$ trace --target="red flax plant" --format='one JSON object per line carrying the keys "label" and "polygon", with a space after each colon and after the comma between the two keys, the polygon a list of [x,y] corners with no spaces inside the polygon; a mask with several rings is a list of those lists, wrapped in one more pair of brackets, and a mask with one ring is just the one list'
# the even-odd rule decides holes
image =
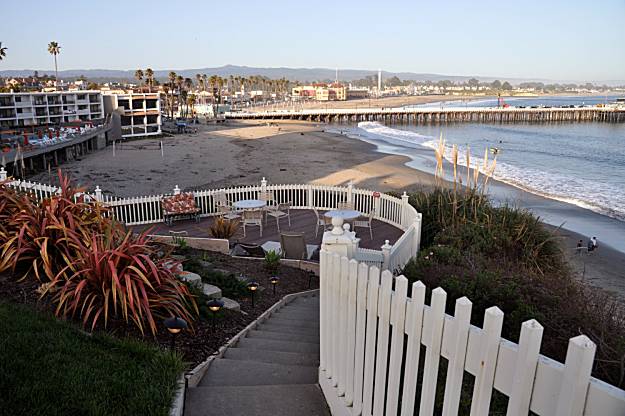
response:
{"label": "red flax plant", "polygon": [[44,283],[54,278],[58,270],[57,265],[61,263],[64,256],[71,256],[76,247],[69,236],[77,235],[84,241],[90,242],[92,233],[101,233],[105,230],[112,232],[116,230],[112,224],[112,220],[106,217],[106,209],[96,202],[86,202],[82,189],[72,186],[70,178],[59,171],[60,192],[40,202],[25,194],[17,194],[8,187],[2,186],[1,195],[10,197],[8,205],[4,210],[8,215],[1,217],[0,244],[0,272],[9,269],[14,272],[19,265],[27,265],[24,277],[32,272],[38,280]]}
{"label": "red flax plant", "polygon": [[56,314],[66,317],[79,315],[85,327],[90,324],[92,331],[100,321],[106,326],[111,319],[122,319],[128,324],[131,320],[143,334],[146,326],[154,335],[157,331],[155,318],[177,316],[191,322],[198,312],[197,306],[187,286],[180,282],[169,269],[164,266],[165,258],[154,262],[152,249],[148,244],[147,231],[136,236],[129,231],[120,240],[109,234],[94,234],[87,245],[75,234],[70,236],[71,244],[77,247],[73,258],[65,257],[63,267],[50,283],[45,286],[45,292],[54,293],[53,300],[57,305]]}

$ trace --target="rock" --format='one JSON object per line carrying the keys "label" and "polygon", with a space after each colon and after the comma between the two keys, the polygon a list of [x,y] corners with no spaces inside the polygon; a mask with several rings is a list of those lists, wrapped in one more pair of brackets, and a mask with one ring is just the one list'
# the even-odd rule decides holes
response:
{"label": "rock", "polygon": [[212,271],[214,270],[214,266],[211,262],[203,260],[199,260],[198,263],[204,270],[208,271]]}
{"label": "rock", "polygon": [[164,261],[163,265],[165,268],[169,270],[176,275],[180,275],[183,271],[183,267],[181,263],[177,261],[169,260],[165,262]]}
{"label": "rock", "polygon": [[224,297],[220,298],[224,303],[224,309],[240,312],[240,307],[239,303],[234,300]]}
{"label": "rock", "polygon": [[205,295],[210,299],[218,299],[222,297],[222,292],[220,288],[216,286],[210,284],[204,283],[202,287],[202,290]]}
{"label": "rock", "polygon": [[197,289],[202,290],[202,282],[201,278],[198,274],[186,271],[183,271],[177,275],[181,281],[188,283],[192,286],[196,287]]}

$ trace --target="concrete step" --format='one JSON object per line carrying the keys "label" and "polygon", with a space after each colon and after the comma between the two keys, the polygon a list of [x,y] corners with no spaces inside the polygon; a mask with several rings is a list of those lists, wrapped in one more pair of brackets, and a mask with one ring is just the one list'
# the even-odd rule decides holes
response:
{"label": "concrete step", "polygon": [[267,331],[259,330],[253,330],[247,333],[247,338],[255,338],[277,340],[287,341],[302,342],[314,344],[319,344],[319,336],[315,335],[301,334],[283,333]]}
{"label": "concrete step", "polygon": [[315,311],[319,312],[319,305],[304,306],[302,305],[289,305],[281,308],[280,310],[291,310],[305,312]]}
{"label": "concrete step", "polygon": [[198,387],[189,389],[186,394],[185,415],[190,416],[245,416],[249,415],[260,416],[329,416],[330,414],[319,386],[312,384],[295,385],[241,386]]}
{"label": "concrete step", "polygon": [[218,299],[222,298],[222,292],[220,288],[214,285],[212,285],[207,283],[203,283],[202,290],[205,296],[206,296],[210,299]]}
{"label": "concrete step", "polygon": [[286,319],[278,318],[273,316],[266,322],[276,324],[290,325],[292,326],[308,328],[319,328],[319,321],[305,321]]}
{"label": "concrete step", "polygon": [[284,325],[277,323],[271,323],[269,320],[268,322],[260,325],[257,329],[259,330],[275,332],[286,333],[301,334],[319,336],[319,328],[311,328],[301,327],[290,325]]}
{"label": "concrete step", "polygon": [[300,353],[277,351],[273,351],[245,348],[228,348],[224,354],[224,358],[235,360],[247,361],[251,361],[289,365],[310,366],[317,368],[319,365],[319,356],[315,353]]}
{"label": "concrete step", "polygon": [[273,351],[312,353],[319,353],[319,344],[314,344],[302,342],[286,341],[273,340],[257,338],[244,338],[239,340],[236,346],[239,348],[246,348]]}
{"label": "concrete step", "polygon": [[222,358],[214,361],[201,381],[199,386],[247,386],[281,384],[315,384],[318,380],[318,371],[315,367],[306,366],[288,365],[248,361],[234,360]]}
{"label": "concrete step", "polygon": [[281,311],[273,314],[270,316],[280,319],[287,319],[301,321],[306,321],[319,322],[319,314],[309,313],[304,313],[296,311]]}
{"label": "concrete step", "polygon": [[240,304],[236,301],[226,297],[222,297],[221,299],[224,303],[224,309],[233,311],[240,312]]}

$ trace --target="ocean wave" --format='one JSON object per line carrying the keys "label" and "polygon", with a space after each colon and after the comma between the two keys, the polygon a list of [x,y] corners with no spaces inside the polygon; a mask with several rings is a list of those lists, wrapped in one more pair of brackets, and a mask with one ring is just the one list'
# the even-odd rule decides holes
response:
{"label": "ocean wave", "polygon": [[[581,176],[569,176],[553,172],[548,172],[498,161],[493,178],[499,181],[516,187],[525,191],[545,197],[576,205],[610,217],[625,221],[625,190],[615,190],[613,184],[602,183],[586,179]],[[434,150],[438,148],[438,140],[434,137],[423,135],[410,131],[395,129],[376,122],[360,122],[355,132],[349,135],[371,142],[381,141],[398,146],[404,146],[412,148],[425,147]],[[482,151],[481,155],[470,154],[471,169],[477,168],[483,172],[484,159],[483,154],[484,149],[470,149],[475,153]],[[467,168],[466,146],[458,145],[458,165]],[[452,148],[448,145],[446,149],[445,159],[451,162],[452,158]]]}

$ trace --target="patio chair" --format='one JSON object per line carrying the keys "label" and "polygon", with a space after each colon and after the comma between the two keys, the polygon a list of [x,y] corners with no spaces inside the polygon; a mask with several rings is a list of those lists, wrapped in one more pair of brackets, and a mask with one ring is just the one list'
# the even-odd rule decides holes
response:
{"label": "patio chair", "polygon": [[280,246],[283,258],[301,260],[306,260],[310,258],[318,248],[318,246],[312,245],[306,245],[303,233],[280,233]]}
{"label": "patio chair", "polygon": [[331,226],[331,219],[326,217],[322,215],[320,215],[319,211],[315,208],[313,208],[314,213],[316,217],[315,236],[316,239],[318,235],[318,231],[319,227],[323,227],[324,231],[325,232],[328,226]]}
{"label": "patio chair", "polygon": [[337,204],[337,209],[340,210],[352,210],[354,209],[354,205],[352,202],[342,201]]}
{"label": "patio chair", "polygon": [[275,200],[272,192],[264,191],[266,192],[259,192],[259,197],[258,195],[259,200],[264,201],[265,201],[266,205],[263,209],[264,211],[265,221],[266,223],[267,217],[267,213],[273,210],[277,210],[277,205],[275,205]]}
{"label": "patio chair", "polygon": [[357,227],[362,228],[368,228],[370,233],[370,237],[372,241],[373,239],[372,227],[372,223],[375,212],[376,211],[372,210],[366,219],[357,219],[353,221],[352,226],[354,232]]}
{"label": "patio chair", "polygon": [[273,217],[276,219],[277,227],[278,231],[280,231],[280,225],[279,220],[282,218],[287,218],[288,220],[289,227],[291,227],[290,214],[290,208],[291,204],[290,203],[279,203],[276,209],[267,210],[265,215]]}
{"label": "patio chair", "polygon": [[236,219],[240,219],[241,215],[236,211],[235,211],[233,207],[229,205],[222,205],[220,204],[216,207],[218,215],[223,218],[230,220]]}
{"label": "patio chair", "polygon": [[263,224],[263,210],[259,209],[254,209],[252,210],[244,210],[242,214],[242,219],[243,217],[242,223],[244,235],[244,239],[246,236],[246,226],[259,226],[260,230],[260,235],[262,238]]}

